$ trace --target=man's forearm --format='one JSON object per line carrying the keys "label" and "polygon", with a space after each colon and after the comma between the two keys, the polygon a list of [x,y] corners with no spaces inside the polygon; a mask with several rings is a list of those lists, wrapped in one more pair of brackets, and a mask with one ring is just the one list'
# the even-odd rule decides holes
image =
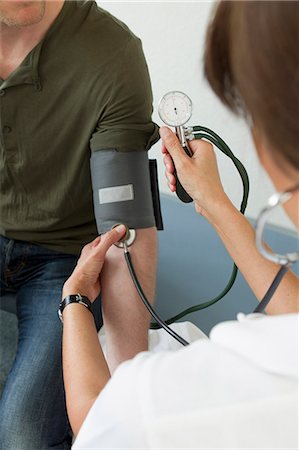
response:
{"label": "man's forearm", "polygon": [[[120,362],[133,357],[141,351],[147,350],[148,346],[148,337],[149,315],[138,294],[129,273],[123,253],[123,250],[113,246],[107,253],[103,270],[101,274],[103,314],[106,334],[107,350],[107,359],[111,372],[115,369]],[[135,242],[129,249],[136,272],[141,285],[149,301],[153,301],[155,289],[157,252],[157,233],[155,228],[137,229],[137,236]]]}

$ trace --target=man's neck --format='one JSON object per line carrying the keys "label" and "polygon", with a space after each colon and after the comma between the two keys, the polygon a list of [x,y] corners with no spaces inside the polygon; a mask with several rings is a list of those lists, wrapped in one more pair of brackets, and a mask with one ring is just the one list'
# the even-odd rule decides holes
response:
{"label": "man's neck", "polygon": [[43,38],[54,21],[59,14],[64,4],[64,0],[58,0],[56,1],[47,1],[46,6],[45,13],[42,19],[37,23],[30,25],[17,27],[0,24],[0,77],[4,79],[8,77],[21,63],[26,56]]}

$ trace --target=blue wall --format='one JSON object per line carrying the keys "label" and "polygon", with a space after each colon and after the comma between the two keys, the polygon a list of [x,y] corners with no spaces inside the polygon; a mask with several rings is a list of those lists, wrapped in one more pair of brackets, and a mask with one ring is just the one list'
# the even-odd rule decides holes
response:
{"label": "blue wall", "polygon": [[[210,299],[222,291],[229,279],[232,268],[232,262],[221,241],[212,227],[206,220],[195,212],[193,204],[184,204],[180,202],[173,196],[162,195],[161,199],[164,224],[164,231],[159,231],[159,256],[158,279],[156,308],[163,319],[169,318],[184,309]],[[181,320],[189,320],[196,324],[206,333],[218,322],[235,318],[238,312],[252,312],[257,302],[242,275],[239,273],[235,284],[226,297],[207,309],[192,314]],[[298,249],[298,239],[288,231],[268,228],[264,236],[273,249],[283,252]]]}

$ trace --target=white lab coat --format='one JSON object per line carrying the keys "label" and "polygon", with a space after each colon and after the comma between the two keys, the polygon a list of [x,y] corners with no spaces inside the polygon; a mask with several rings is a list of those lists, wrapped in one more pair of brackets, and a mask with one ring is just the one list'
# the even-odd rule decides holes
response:
{"label": "white lab coat", "polygon": [[[283,449],[298,448],[298,313],[278,316],[238,315],[238,321],[224,322],[213,328],[209,339],[198,339],[189,346],[175,351],[143,352],[130,361],[122,363],[96,401],[88,415],[73,446],[74,450],[85,449],[172,449]],[[187,338],[202,337],[202,333],[193,326],[187,326]],[[151,335],[157,347],[163,347],[164,331]],[[185,325],[178,325],[180,333]],[[171,342],[167,337],[166,347]]]}

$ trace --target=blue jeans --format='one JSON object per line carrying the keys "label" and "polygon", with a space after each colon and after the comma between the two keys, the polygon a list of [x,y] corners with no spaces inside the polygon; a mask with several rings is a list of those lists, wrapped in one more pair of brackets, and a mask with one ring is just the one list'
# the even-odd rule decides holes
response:
{"label": "blue jeans", "polygon": [[[74,268],[77,258],[72,255],[59,253],[26,242],[10,240],[1,236],[0,240],[1,262],[1,295],[12,294],[16,296],[19,333],[17,353],[13,366],[7,380],[0,403],[0,436],[1,450],[28,450],[69,449],[71,445],[71,432],[67,418],[63,385],[61,349],[62,327],[57,315],[58,306],[61,299],[61,292],[63,284]],[[100,309],[98,304],[93,307]]]}

